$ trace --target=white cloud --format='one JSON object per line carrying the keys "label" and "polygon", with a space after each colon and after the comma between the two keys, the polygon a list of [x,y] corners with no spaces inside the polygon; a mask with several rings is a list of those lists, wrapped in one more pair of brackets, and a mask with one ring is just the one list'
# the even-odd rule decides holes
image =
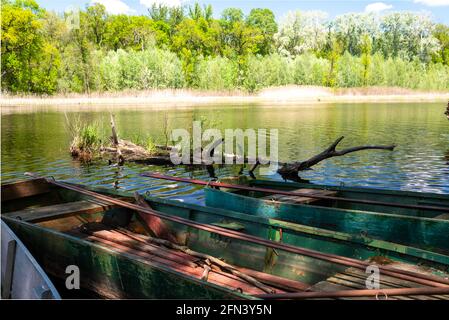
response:
{"label": "white cloud", "polygon": [[391,5],[389,5],[382,2],[376,2],[374,3],[368,4],[365,8],[365,12],[380,12],[386,10],[392,9],[394,7]]}
{"label": "white cloud", "polygon": [[140,0],[140,4],[148,8],[151,8],[153,4],[160,5],[164,5],[170,7],[176,7],[181,6],[182,2],[187,1],[185,0]]}
{"label": "white cloud", "polygon": [[449,6],[449,0],[414,0],[415,3],[419,3],[425,5],[433,7],[442,6]]}
{"label": "white cloud", "polygon": [[111,14],[119,14],[130,13],[134,11],[134,10],[130,8],[127,4],[120,0],[92,0],[91,3],[96,3],[101,4],[105,6],[107,12]]}

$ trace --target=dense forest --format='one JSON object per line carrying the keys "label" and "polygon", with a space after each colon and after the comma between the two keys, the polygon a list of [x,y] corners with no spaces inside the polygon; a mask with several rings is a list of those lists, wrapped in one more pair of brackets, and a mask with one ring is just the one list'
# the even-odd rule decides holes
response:
{"label": "dense forest", "polygon": [[132,89],[139,90],[163,88],[190,88],[212,90],[241,90],[254,91],[264,87],[292,84],[337,87],[388,86],[427,90],[449,90],[449,26],[436,24],[425,13],[393,12],[382,15],[371,13],[348,13],[331,20],[322,11],[300,11],[290,12],[278,22],[270,9],[252,9],[247,16],[238,8],[225,8],[219,19],[215,18],[212,7],[198,5],[175,7],[153,6],[146,15],[109,15],[102,4],[89,5],[74,18],[71,13],[56,13],[44,10],[33,0],[2,1],[1,26],[1,92],[47,94],[76,92],[83,93]]}

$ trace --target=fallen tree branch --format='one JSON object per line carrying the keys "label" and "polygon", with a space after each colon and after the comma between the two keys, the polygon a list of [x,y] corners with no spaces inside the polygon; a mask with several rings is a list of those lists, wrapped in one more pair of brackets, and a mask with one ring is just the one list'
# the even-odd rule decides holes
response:
{"label": "fallen tree branch", "polygon": [[336,140],[326,149],[322,152],[304,161],[297,162],[284,164],[281,168],[278,169],[278,173],[285,177],[289,177],[295,175],[297,175],[299,171],[310,169],[311,167],[324,160],[333,157],[342,156],[346,154],[358,151],[365,150],[371,150],[375,149],[380,150],[388,150],[392,151],[397,146],[393,145],[370,145],[358,146],[344,149],[337,151],[336,148],[341,141],[343,140],[344,136],[342,136]]}

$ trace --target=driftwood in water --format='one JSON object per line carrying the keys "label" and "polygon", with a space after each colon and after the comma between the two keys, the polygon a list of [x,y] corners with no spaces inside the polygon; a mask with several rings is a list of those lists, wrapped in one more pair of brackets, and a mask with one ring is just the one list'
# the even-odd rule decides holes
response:
{"label": "driftwood in water", "polygon": [[326,159],[333,157],[342,156],[346,154],[358,151],[365,150],[375,149],[382,150],[394,150],[395,145],[370,145],[358,146],[340,150],[338,152],[336,149],[337,145],[342,141],[344,137],[342,136],[335,141],[326,149],[322,152],[304,161],[297,162],[284,164],[278,169],[278,173],[286,179],[291,179],[296,180],[298,177],[298,172],[309,169],[313,166]]}
{"label": "driftwood in water", "polygon": [[115,127],[115,123],[114,116],[115,115],[111,114],[111,122],[112,138],[111,136],[112,142],[116,150],[117,164],[119,165],[123,165],[125,160],[124,159],[120,148],[118,136]]}
{"label": "driftwood in water", "polygon": [[156,151],[150,152],[143,147],[126,140],[118,139],[118,143],[116,146],[106,147],[102,147],[100,150],[102,158],[109,158],[110,162],[118,157],[118,152],[120,152],[119,157],[123,158],[123,162],[133,162],[147,164],[153,164],[160,165],[171,164],[169,153],[170,149],[160,146],[156,146]]}

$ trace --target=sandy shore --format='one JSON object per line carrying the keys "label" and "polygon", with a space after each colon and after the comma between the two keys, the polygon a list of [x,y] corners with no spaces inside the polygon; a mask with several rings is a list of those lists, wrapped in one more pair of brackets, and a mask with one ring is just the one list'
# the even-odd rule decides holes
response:
{"label": "sandy shore", "polygon": [[160,108],[175,107],[184,107],[215,104],[245,104],[249,103],[272,104],[299,104],[322,103],[389,103],[412,102],[449,102],[449,92],[424,92],[398,88],[381,88],[377,87],[363,88],[333,89],[322,87],[300,86],[286,86],[264,89],[254,94],[237,91],[229,92],[218,92],[187,90],[163,90],[108,93],[101,93],[88,95],[75,94],[63,96],[59,95],[49,97],[27,96],[15,96],[1,95],[0,102],[3,112],[7,112],[16,107],[26,107],[33,108],[43,106],[63,107],[76,106],[140,106]]}

